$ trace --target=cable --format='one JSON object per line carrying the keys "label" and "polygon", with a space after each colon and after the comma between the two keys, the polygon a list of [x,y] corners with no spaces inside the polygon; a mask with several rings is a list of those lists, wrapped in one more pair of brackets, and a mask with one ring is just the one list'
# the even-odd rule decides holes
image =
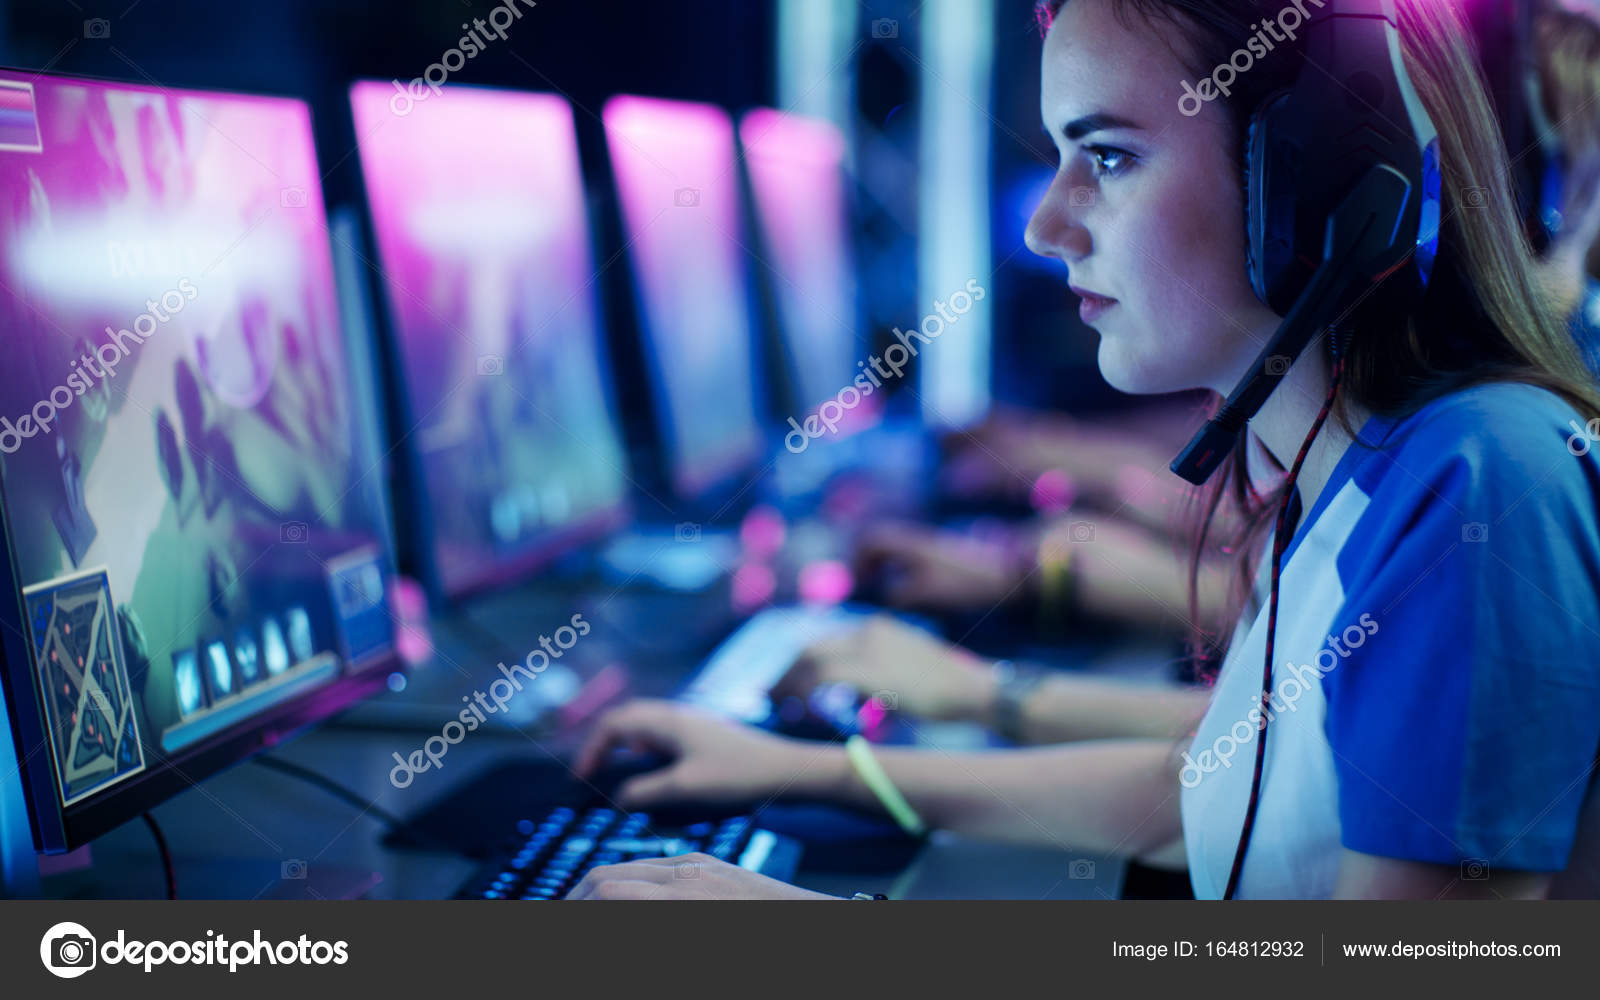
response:
{"label": "cable", "polygon": [[422,846],[475,858],[473,853],[435,837],[385,809],[344,785],[317,772],[290,762],[267,756],[259,756],[252,759],[260,766],[314,785],[328,794],[379,820],[391,834],[402,835]]}
{"label": "cable", "polygon": [[1273,664],[1282,556],[1289,542],[1285,529],[1298,478],[1309,451],[1330,413],[1342,380],[1345,358],[1344,351],[1337,351],[1338,338],[1336,333],[1333,339],[1337,355],[1326,399],[1302,445],[1291,468],[1277,514],[1274,532],[1270,594],[1261,697],[1261,711],[1251,788],[1245,819],[1223,898],[1231,901],[1237,892],[1244,862],[1253,833],[1260,798],[1273,684]]}
{"label": "cable", "polygon": [[166,890],[166,899],[171,900],[178,900],[174,864],[167,840],[152,813],[146,810],[142,815],[155,840],[163,866]]}

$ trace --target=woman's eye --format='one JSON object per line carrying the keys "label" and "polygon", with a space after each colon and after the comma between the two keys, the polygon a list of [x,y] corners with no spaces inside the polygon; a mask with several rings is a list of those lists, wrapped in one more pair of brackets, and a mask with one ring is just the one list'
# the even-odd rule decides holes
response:
{"label": "woman's eye", "polygon": [[1089,146],[1084,148],[1092,161],[1096,177],[1113,177],[1125,172],[1134,160],[1133,155],[1123,150],[1104,146]]}

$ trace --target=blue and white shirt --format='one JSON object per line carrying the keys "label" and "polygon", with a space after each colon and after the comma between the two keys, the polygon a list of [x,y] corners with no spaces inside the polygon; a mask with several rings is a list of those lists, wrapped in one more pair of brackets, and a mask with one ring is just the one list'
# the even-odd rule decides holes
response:
{"label": "blue and white shirt", "polygon": [[[1486,868],[1562,871],[1568,863],[1600,745],[1600,446],[1583,435],[1586,419],[1555,394],[1529,385],[1495,384],[1448,394],[1406,419],[1373,418],[1361,431],[1297,530],[1283,562],[1271,716],[1260,806],[1238,893],[1239,897],[1320,898],[1332,895],[1342,847],[1367,854],[1460,866],[1467,878]],[[1270,560],[1263,560],[1255,610],[1242,619],[1180,777],[1185,840],[1195,895],[1212,899],[1223,895],[1239,838],[1252,778],[1266,627],[1265,593]]]}

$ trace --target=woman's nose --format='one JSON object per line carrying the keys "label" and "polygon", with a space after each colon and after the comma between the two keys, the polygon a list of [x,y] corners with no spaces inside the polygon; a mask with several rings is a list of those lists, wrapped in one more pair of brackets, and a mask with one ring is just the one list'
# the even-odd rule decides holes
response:
{"label": "woman's nose", "polygon": [[1082,221],[1082,213],[1094,203],[1094,189],[1073,187],[1064,175],[1058,175],[1032,216],[1025,232],[1025,243],[1030,251],[1040,256],[1056,258],[1069,263],[1080,259],[1088,254],[1090,247],[1088,232]]}

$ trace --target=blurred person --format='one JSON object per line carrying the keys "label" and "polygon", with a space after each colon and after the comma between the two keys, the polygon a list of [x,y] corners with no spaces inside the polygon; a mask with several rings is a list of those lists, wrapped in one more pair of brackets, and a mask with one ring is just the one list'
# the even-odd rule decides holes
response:
{"label": "blurred person", "polygon": [[1573,317],[1570,324],[1590,370],[1600,377],[1600,282],[1594,278],[1600,259],[1600,23],[1593,12],[1583,12],[1546,1],[1533,19],[1530,56],[1536,85],[1529,101],[1546,159],[1543,196],[1550,202],[1541,206],[1540,221],[1550,239],[1541,261],[1540,275],[1559,314]]}
{"label": "blurred person", "polygon": [[[1439,248],[1425,296],[1401,309],[1375,298],[1350,316],[1347,348],[1318,340],[1288,371],[1206,492],[1210,512],[1230,493],[1255,542],[1235,554],[1245,585],[1214,695],[1192,738],[1114,738],[1044,748],[957,754],[910,749],[878,749],[874,774],[860,763],[864,743],[842,748],[793,741],[662,702],[635,702],[602,718],[576,763],[587,774],[617,745],[645,746],[673,757],[668,767],[630,779],[618,792],[622,805],[641,808],[678,799],[752,803],[790,794],[894,813],[903,825],[1019,843],[1073,845],[1076,850],[1189,867],[1197,897],[1536,898],[1563,891],[1596,857],[1594,762],[1600,747],[1600,637],[1591,620],[1600,599],[1600,455],[1569,452],[1568,427],[1600,414],[1600,393],[1537,286],[1536,265],[1511,208],[1506,159],[1459,13],[1436,0],[1397,0],[1399,49],[1419,103],[1438,129],[1443,188]],[[1261,61],[1226,96],[1181,113],[1178,84],[1220,67],[1276,5],[1230,0],[1048,0],[1041,108],[1062,160],[1028,230],[1031,249],[1066,264],[1093,304],[1102,373],[1122,391],[1156,394],[1199,388],[1221,395],[1241,377],[1282,318],[1255,294],[1246,270],[1241,148],[1253,111],[1298,75],[1299,53]],[[700,879],[674,879],[678,859],[595,868],[572,898],[830,898],[697,856]],[[1252,486],[1250,448],[1262,448],[1295,473],[1268,495]],[[1468,193],[1484,187],[1500,194],[1465,212]],[[1186,706],[1174,706],[1168,724],[1184,727]],[[1268,742],[1260,713],[1270,706],[1274,725]]]}

